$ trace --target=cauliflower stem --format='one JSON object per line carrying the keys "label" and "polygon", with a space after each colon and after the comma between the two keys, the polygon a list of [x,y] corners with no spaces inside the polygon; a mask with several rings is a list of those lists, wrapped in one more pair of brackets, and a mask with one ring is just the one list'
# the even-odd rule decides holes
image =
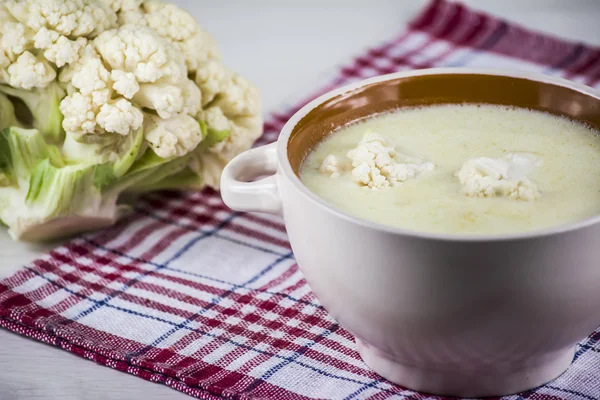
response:
{"label": "cauliflower stem", "polygon": [[[169,160],[158,157],[150,150],[139,160],[133,164],[127,173],[119,177],[113,164],[109,163],[97,164],[68,164],[62,157],[57,147],[46,143],[39,131],[13,127],[4,129],[0,135],[0,217],[9,227],[9,233],[16,239],[36,241],[47,238],[52,231],[52,238],[87,231],[91,227],[109,226],[115,222],[127,206],[119,203],[120,195],[131,192],[136,193],[147,191],[143,189],[150,182],[163,180],[168,176],[185,168],[188,161],[186,157],[179,157]],[[61,226],[60,235],[54,229]],[[26,207],[15,207],[20,202]],[[76,221],[76,226],[70,226]]]}
{"label": "cauliflower stem", "polygon": [[81,137],[77,138],[72,136],[67,137],[63,145],[62,152],[65,158],[66,162],[72,164],[77,163],[91,165],[111,162],[112,166],[113,172],[117,178],[123,176],[132,166],[139,155],[143,142],[144,134],[143,129],[140,128],[130,134],[125,136],[117,135],[106,135],[98,137]]}

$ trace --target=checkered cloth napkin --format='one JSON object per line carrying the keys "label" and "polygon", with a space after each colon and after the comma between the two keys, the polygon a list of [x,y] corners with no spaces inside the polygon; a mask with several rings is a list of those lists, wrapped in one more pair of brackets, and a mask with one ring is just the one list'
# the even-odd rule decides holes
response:
{"label": "checkered cloth napkin", "polygon": [[[313,296],[295,262],[281,219],[272,216],[233,213],[225,207],[217,193],[209,190],[193,193],[155,193],[138,202],[133,213],[112,228],[74,239],[0,282],[0,326],[61,348],[101,364],[155,382],[159,382],[198,398],[272,399],[380,399],[385,398],[414,399],[437,398],[416,393],[390,383],[371,372],[359,358],[352,336],[332,319]],[[340,68],[319,90],[295,106],[269,116],[261,144],[275,140],[281,127],[300,106],[320,93],[355,80],[401,70],[439,66],[469,66],[522,69],[561,76],[593,86],[600,83],[600,49],[541,35],[454,3],[433,0],[402,34],[361,54]],[[600,330],[579,345],[573,366],[561,377],[547,385],[506,399],[597,399],[600,395]]]}

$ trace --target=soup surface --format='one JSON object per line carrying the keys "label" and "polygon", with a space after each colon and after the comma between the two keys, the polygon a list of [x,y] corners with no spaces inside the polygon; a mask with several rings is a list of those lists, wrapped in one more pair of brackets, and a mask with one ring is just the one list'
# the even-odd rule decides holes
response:
{"label": "soup surface", "polygon": [[597,131],[568,119],[530,110],[489,105],[444,105],[405,109],[372,117],[336,130],[320,143],[306,158],[301,169],[301,179],[308,188],[334,206],[350,214],[383,224],[420,231],[462,234],[492,234],[524,232],[546,228],[587,218],[600,213],[600,136]]}

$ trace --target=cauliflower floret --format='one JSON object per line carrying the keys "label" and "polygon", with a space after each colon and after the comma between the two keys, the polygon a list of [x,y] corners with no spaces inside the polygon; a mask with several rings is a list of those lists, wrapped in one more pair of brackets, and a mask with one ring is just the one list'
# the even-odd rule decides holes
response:
{"label": "cauliflower floret", "polygon": [[75,88],[79,89],[82,94],[91,94],[92,92],[110,88],[111,84],[110,82],[111,74],[104,66],[101,59],[98,57],[90,57],[80,64],[71,77],[71,83]]}
{"label": "cauliflower floret", "polygon": [[321,164],[320,168],[320,172],[335,178],[340,176],[340,174],[346,170],[347,166],[344,160],[339,160],[335,155],[331,154],[327,155]]}
{"label": "cauliflower floret", "polygon": [[195,117],[201,109],[201,92],[198,86],[190,79],[186,79],[180,86],[182,91],[183,99],[184,102],[182,112]]}
{"label": "cauliflower floret", "polygon": [[193,74],[202,64],[209,60],[220,60],[220,54],[215,40],[201,28],[192,16],[186,11],[172,4],[154,0],[147,0],[142,3],[140,7],[134,9],[130,7],[121,7],[118,20],[123,24],[136,24],[150,27],[163,37],[172,43],[184,54],[186,63],[189,73]]}
{"label": "cauliflower floret", "polygon": [[12,19],[8,13],[2,13],[0,18],[0,22],[2,25],[2,29],[0,32],[0,47],[9,54],[18,55],[31,48],[34,35],[33,31],[28,28],[23,24]]}
{"label": "cauliflower floret", "polygon": [[218,61],[209,61],[202,65],[196,72],[195,81],[202,93],[202,104],[203,106],[210,103],[215,99],[216,95],[220,93],[227,84],[230,78],[231,72],[223,66],[223,64]]}
{"label": "cauliflower floret", "polygon": [[113,89],[118,93],[125,97],[125,98],[130,99],[139,91],[140,87],[133,73],[117,70],[111,70],[111,78],[113,81]]}
{"label": "cauliflower floret", "polygon": [[142,112],[127,100],[123,98],[115,100],[110,100],[110,91],[107,89],[92,92],[86,95],[80,92],[76,92],[64,98],[60,105],[60,109],[64,116],[63,123],[63,128],[68,135],[72,135],[81,136],[87,134],[103,134],[106,132],[112,132],[122,135],[126,135],[141,126],[143,121],[143,116]]}
{"label": "cauliflower floret", "polygon": [[202,111],[200,114],[201,118],[200,119],[206,122],[208,126],[212,127],[213,129],[220,130],[226,130],[230,128],[230,122],[221,109],[217,107],[212,107]]}
{"label": "cauliflower floret", "polygon": [[142,84],[139,90],[133,98],[136,103],[143,107],[156,110],[159,116],[166,119],[170,118],[174,115],[179,113],[182,109],[184,104],[182,92],[181,88],[168,84]]}
{"label": "cauliflower floret", "polygon": [[166,119],[170,118],[174,115],[181,113],[196,116],[200,110],[201,106],[201,93],[199,88],[190,80],[187,78],[178,85],[165,84],[161,83],[147,84],[142,84],[138,92],[132,99],[142,107],[153,109],[157,112],[160,117]]}
{"label": "cauliflower floret", "polygon": [[371,168],[368,162],[363,162],[357,163],[353,162],[353,167],[352,174],[354,181],[358,183],[362,186],[373,188],[386,188],[390,186],[390,182],[381,173],[380,169],[376,168]]}
{"label": "cauliflower floret", "polygon": [[185,65],[181,54],[155,32],[148,28],[132,25],[125,25],[116,30],[112,30],[102,33],[94,40],[94,44],[101,57],[111,68],[134,73],[139,83],[151,83],[161,80],[167,83],[177,84],[187,76]]}
{"label": "cauliflower floret", "polygon": [[260,97],[257,88],[251,84],[248,80],[237,74],[231,73],[229,78],[225,83],[219,93],[212,106],[216,106],[221,108],[226,116],[251,116],[261,112],[261,103],[255,100]]}
{"label": "cauliflower floret", "polygon": [[78,60],[80,50],[87,44],[87,39],[80,37],[75,40],[70,40],[66,37],[59,34],[55,31],[49,30],[44,27],[34,36],[35,46],[36,48],[45,50],[44,55],[48,60],[55,63],[58,68],[74,62]]}
{"label": "cauliflower floret", "polygon": [[194,72],[204,63],[210,60],[220,60],[221,57],[216,40],[207,32],[198,27],[196,34],[186,40],[175,43],[186,58],[186,64],[190,73]]}
{"label": "cauliflower floret", "polygon": [[140,127],[143,121],[143,113],[126,99],[120,99],[116,101],[108,103],[102,105],[96,119],[99,126],[103,128],[105,131],[117,133],[121,135],[126,135]]}
{"label": "cauliflower floret", "polygon": [[141,11],[142,17],[148,26],[160,34],[160,35],[173,41],[180,41],[185,40],[196,32],[198,25],[194,18],[186,11],[173,4],[155,0],[149,0],[142,2]]}
{"label": "cauliflower floret", "polygon": [[96,115],[99,110],[99,106],[94,103],[91,96],[85,96],[78,92],[66,97],[60,102],[60,110],[64,116],[63,123],[63,127],[67,133],[85,134],[94,132],[96,127]]}
{"label": "cauliflower floret", "polygon": [[91,94],[91,98],[94,105],[99,106],[100,106],[108,102],[111,98],[111,91],[108,89],[103,89],[101,90],[93,91]]}
{"label": "cauliflower floret", "polygon": [[219,61],[208,61],[197,72],[195,78],[201,92],[201,99],[203,106],[207,107],[198,114],[198,119],[205,122],[208,127],[218,131],[228,132],[227,137],[213,145],[209,149],[196,152],[190,161],[189,168],[200,176],[201,182],[215,189],[219,189],[219,177],[225,165],[238,154],[250,148],[258,137],[262,134],[262,114],[260,98],[257,89],[244,79],[226,69]]}
{"label": "cauliflower floret", "polygon": [[83,68],[84,68],[89,59],[95,58],[99,58],[99,55],[90,41],[86,45],[80,48],[78,52],[78,56],[74,62],[66,65],[62,67],[58,76],[58,80],[62,83],[67,84],[71,82],[75,74]]}
{"label": "cauliflower floret", "polygon": [[[261,104],[258,90],[246,80],[239,75],[229,72],[221,65],[217,63],[210,63],[214,66],[210,68],[218,75],[216,66],[220,66],[223,74],[218,80],[199,86],[202,93],[202,102],[206,104],[206,97],[212,98],[210,107],[201,113],[200,119],[205,120],[208,126],[218,130],[230,130],[230,135],[224,140],[213,147],[211,151],[218,153],[223,159],[228,161],[241,152],[247,150],[262,132]],[[210,89],[206,90],[209,85]]]}
{"label": "cauliflower floret", "polygon": [[4,0],[5,7],[14,18],[26,25],[35,32],[39,31],[44,27],[55,31],[64,36],[76,37],[80,36],[93,37],[103,31],[114,27],[117,21],[116,14],[109,8],[100,2],[91,0]]}
{"label": "cauliflower floret", "polygon": [[230,119],[223,113],[223,110],[217,107],[211,107],[201,113],[201,119],[205,121],[211,128],[221,131],[226,130],[230,132],[227,138],[213,146],[209,151],[216,154],[226,163],[245,150],[249,149],[262,132],[262,118],[258,115],[253,117]]}
{"label": "cauliflower floret", "polygon": [[525,177],[524,179],[518,180],[516,186],[511,189],[509,193],[509,197],[519,200],[532,201],[538,199],[541,195],[537,185]]}
{"label": "cauliflower floret", "polygon": [[[478,197],[490,197],[503,196],[512,198],[518,200],[532,201],[541,196],[536,184],[526,177],[521,174],[517,176],[510,171],[514,168],[512,157],[510,155],[502,159],[483,157],[472,159],[465,162],[460,170],[457,174],[458,179],[463,186],[463,191],[467,196]],[[518,159],[519,163],[524,160]]]}
{"label": "cauliflower floret", "polygon": [[245,79],[230,71],[217,61],[209,61],[200,67],[196,74],[195,80],[202,94],[202,102],[204,106],[210,104],[210,108],[204,111],[200,119],[205,119],[208,125],[218,130],[228,129],[227,124],[232,126],[230,137],[216,145],[212,150],[222,155],[223,159],[228,161],[240,152],[249,148],[262,132],[261,127],[261,105],[258,90]]}
{"label": "cauliflower floret", "polygon": [[187,115],[180,115],[167,119],[161,119],[151,115],[146,115],[146,132],[145,139],[157,155],[163,158],[181,157],[195,149],[202,140],[202,134],[199,123],[193,118]]}
{"label": "cauliflower floret", "polygon": [[206,151],[196,152],[189,162],[189,168],[199,176],[202,183],[216,190],[219,189],[221,172],[227,163],[238,154],[250,148],[254,142],[262,132],[262,120],[260,114],[249,117],[238,118],[234,121],[227,118],[219,107],[212,107],[205,110],[200,113],[200,119],[213,129],[221,131],[228,131],[229,135],[222,141],[213,146]]}
{"label": "cauliflower floret", "polygon": [[10,75],[8,71],[9,66],[18,59],[19,56],[24,52],[31,49],[33,45],[33,32],[24,25],[13,18],[5,7],[3,3],[0,2],[0,33],[0,83],[10,83]]}
{"label": "cauliflower floret", "polygon": [[210,108],[219,107],[223,115],[230,119],[235,119],[241,117],[252,117],[261,113],[260,95],[255,86],[241,76],[230,71],[218,61],[210,61],[200,69],[196,75],[196,83],[202,93],[202,104],[205,106],[210,103]]}
{"label": "cauliflower floret", "polygon": [[399,163],[395,160],[400,157],[392,143],[377,133],[371,132],[367,132],[357,146],[347,153],[347,157],[351,160],[353,168],[352,175],[355,182],[362,186],[374,189],[386,188],[397,185],[409,179],[414,178],[423,173],[434,169],[434,164],[429,162],[420,162],[411,157],[402,154],[403,158],[415,161],[407,163]]}
{"label": "cauliflower floret", "polygon": [[44,58],[34,56],[31,52],[27,51],[18,57],[16,61],[9,66],[7,70],[8,74],[8,81],[10,85],[17,88],[30,89],[37,87],[41,88],[46,86],[56,78],[56,72],[52,67]]}

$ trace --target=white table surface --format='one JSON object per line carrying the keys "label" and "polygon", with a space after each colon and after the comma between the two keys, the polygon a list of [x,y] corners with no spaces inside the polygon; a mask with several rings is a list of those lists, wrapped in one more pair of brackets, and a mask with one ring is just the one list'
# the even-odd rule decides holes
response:
{"label": "white table surface", "polygon": [[[425,4],[425,0],[231,0],[217,1],[195,0],[177,0],[176,3],[189,10],[218,40],[226,63],[256,83],[262,91],[266,111],[271,110],[294,95],[302,94],[324,74],[363,48],[390,37]],[[74,356],[64,351],[0,330],[0,400],[33,399],[89,400],[136,399],[153,400],[164,399],[183,399],[189,397],[162,385],[151,383]],[[600,0],[466,0],[465,3],[542,31],[600,46]],[[46,251],[47,247],[12,242],[4,231],[0,231],[0,276],[9,275],[22,265]]]}

